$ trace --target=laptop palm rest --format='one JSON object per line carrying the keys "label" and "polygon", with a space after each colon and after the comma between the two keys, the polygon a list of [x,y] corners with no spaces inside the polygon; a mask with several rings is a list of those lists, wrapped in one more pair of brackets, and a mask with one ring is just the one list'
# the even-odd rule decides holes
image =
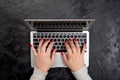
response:
{"label": "laptop palm rest", "polygon": [[[60,52],[57,52],[55,57],[54,62],[52,66],[52,68],[59,67],[67,67],[64,61]],[[88,59],[89,57],[85,52],[84,61],[86,66],[88,67],[89,65]],[[36,62],[35,61],[35,57],[32,52],[31,57],[31,62],[32,60],[31,65],[33,67],[34,67]]]}

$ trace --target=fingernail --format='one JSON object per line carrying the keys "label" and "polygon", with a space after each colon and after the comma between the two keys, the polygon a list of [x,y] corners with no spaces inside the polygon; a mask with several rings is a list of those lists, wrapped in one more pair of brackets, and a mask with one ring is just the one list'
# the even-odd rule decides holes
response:
{"label": "fingernail", "polygon": [[32,44],[30,44],[30,47],[32,47]]}
{"label": "fingernail", "polygon": [[61,52],[61,56],[62,55],[65,53]]}
{"label": "fingernail", "polygon": [[47,42],[49,39],[46,39]]}
{"label": "fingernail", "polygon": [[57,49],[54,51],[57,52]]}
{"label": "fingernail", "polygon": [[44,39],[40,38],[40,42],[41,41]]}
{"label": "fingernail", "polygon": [[68,43],[66,42],[68,41],[64,41],[64,44]]}
{"label": "fingernail", "polygon": [[79,40],[75,38],[74,40],[77,41]]}
{"label": "fingernail", "polygon": [[84,43],[84,44],[86,48],[86,43]]}
{"label": "fingernail", "polygon": [[72,41],[72,38],[70,38],[70,41]]}
{"label": "fingernail", "polygon": [[52,42],[54,42],[53,38],[51,41]]}

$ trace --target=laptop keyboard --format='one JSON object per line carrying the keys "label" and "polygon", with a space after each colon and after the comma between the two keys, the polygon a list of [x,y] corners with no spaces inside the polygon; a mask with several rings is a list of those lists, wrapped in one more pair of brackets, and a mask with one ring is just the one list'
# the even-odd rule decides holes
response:
{"label": "laptop keyboard", "polygon": [[33,35],[33,43],[36,50],[38,49],[39,41],[40,38],[43,38],[45,41],[47,39],[52,40],[53,38],[54,42],[55,42],[52,50],[55,49],[57,49],[58,53],[59,52],[63,51],[66,52],[66,47],[65,49],[64,41],[66,41],[67,39],[67,42],[70,38],[74,39],[77,38],[79,42],[80,47],[83,48],[83,44],[88,41],[86,41],[87,39],[87,33],[79,32],[34,32]]}

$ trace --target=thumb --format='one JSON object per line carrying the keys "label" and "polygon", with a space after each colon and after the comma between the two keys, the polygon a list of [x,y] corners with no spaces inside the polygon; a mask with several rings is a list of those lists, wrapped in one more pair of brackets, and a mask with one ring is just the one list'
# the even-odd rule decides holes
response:
{"label": "thumb", "polygon": [[52,53],[52,58],[51,56],[52,63],[54,61],[57,50],[58,49],[54,49],[54,51]]}
{"label": "thumb", "polygon": [[67,57],[65,53],[63,52],[61,52],[61,54],[63,58],[63,59],[67,65]]}

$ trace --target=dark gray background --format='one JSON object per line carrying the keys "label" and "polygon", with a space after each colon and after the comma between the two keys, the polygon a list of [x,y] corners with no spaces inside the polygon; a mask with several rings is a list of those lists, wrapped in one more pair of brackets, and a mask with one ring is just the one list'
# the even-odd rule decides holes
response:
{"label": "dark gray background", "polygon": [[[120,0],[0,0],[0,80],[28,80],[31,75],[34,69],[30,67],[30,61],[29,34],[30,30],[24,25],[23,19],[26,18],[81,18],[92,18],[96,19],[95,24],[91,27],[90,32],[90,60],[89,73],[93,80],[120,80],[120,34],[119,36],[120,30]],[[51,69],[50,72],[47,77],[47,80],[74,80],[74,77],[73,77],[68,69],[60,68],[61,69],[56,68],[58,69]]]}

